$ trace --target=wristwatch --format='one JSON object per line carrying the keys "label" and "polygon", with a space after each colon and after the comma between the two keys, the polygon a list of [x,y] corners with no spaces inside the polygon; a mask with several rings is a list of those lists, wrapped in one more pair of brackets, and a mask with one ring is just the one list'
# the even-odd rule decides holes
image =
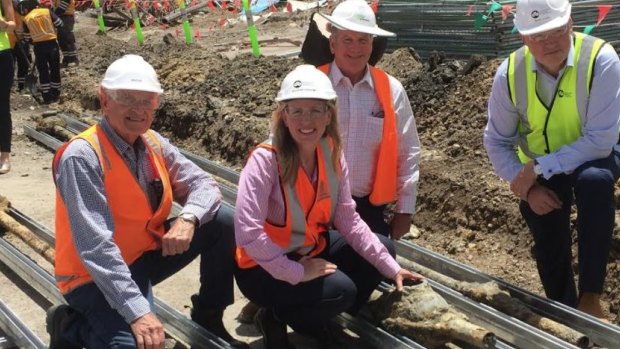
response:
{"label": "wristwatch", "polygon": [[195,226],[197,226],[198,222],[198,220],[196,216],[190,213],[181,213],[176,217],[181,220],[192,224]]}
{"label": "wristwatch", "polygon": [[533,172],[538,176],[542,174],[542,168],[541,166],[535,158],[534,161]]}

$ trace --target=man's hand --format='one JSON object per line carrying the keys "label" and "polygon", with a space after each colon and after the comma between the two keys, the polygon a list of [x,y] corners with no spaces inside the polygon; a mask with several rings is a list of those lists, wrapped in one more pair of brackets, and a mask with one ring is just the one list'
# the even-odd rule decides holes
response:
{"label": "man's hand", "polygon": [[562,202],[552,190],[544,186],[538,184],[534,184],[529,191],[526,200],[533,212],[539,215],[544,215],[550,212],[555,209],[560,209],[563,204]]}
{"label": "man's hand", "polygon": [[420,281],[424,279],[424,277],[420,275],[401,268],[394,278],[394,282],[397,290],[402,292],[403,288],[403,279],[407,279],[415,281]]}
{"label": "man's hand", "polygon": [[301,282],[306,282],[320,277],[334,273],[337,269],[336,265],[324,259],[320,258],[315,258],[304,256],[298,261],[303,265],[304,269],[304,275]]}
{"label": "man's hand", "polygon": [[162,242],[162,256],[170,256],[183,253],[188,250],[194,234],[195,228],[194,224],[177,218],[170,229],[163,235]]}
{"label": "man's hand", "polygon": [[534,161],[531,161],[526,164],[510,184],[510,188],[514,195],[518,197],[523,200],[526,200],[528,192],[533,185],[536,181],[537,176],[534,172]]}
{"label": "man's hand", "polygon": [[138,349],[161,349],[165,347],[165,340],[164,327],[157,317],[152,313],[148,313],[133,321],[130,325],[131,329],[136,341]]}
{"label": "man's hand", "polygon": [[390,223],[391,231],[390,237],[394,240],[398,240],[404,235],[409,232],[411,226],[412,220],[412,215],[405,213],[394,213],[392,220]]}

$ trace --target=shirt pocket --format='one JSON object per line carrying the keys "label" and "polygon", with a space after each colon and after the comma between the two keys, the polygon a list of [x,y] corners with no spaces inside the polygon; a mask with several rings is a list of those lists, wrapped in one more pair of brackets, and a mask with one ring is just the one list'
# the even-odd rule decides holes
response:
{"label": "shirt pocket", "polygon": [[365,121],[366,127],[364,138],[364,147],[373,152],[378,149],[379,146],[382,139],[383,129],[383,125],[384,119],[379,117],[371,116],[367,116]]}

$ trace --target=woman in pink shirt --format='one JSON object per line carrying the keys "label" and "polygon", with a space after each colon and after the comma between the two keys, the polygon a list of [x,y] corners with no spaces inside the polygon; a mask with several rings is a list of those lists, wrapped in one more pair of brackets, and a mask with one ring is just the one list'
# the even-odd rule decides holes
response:
{"label": "woman in pink shirt", "polygon": [[237,245],[237,284],[246,297],[262,307],[255,316],[255,323],[262,333],[266,349],[282,349],[293,348],[287,337],[286,324],[299,333],[317,338],[325,348],[342,346],[330,325],[330,319],[344,311],[354,314],[365,304],[374,288],[386,277],[393,280],[397,288],[402,289],[403,279],[417,280],[422,277],[401,268],[394,259],[394,247],[388,238],[374,234],[356,212],[349,188],[348,170],[342,154],[337,122],[336,95],[327,76],[310,65],[301,65],[286,76],[276,99],[278,108],[272,113],[272,137],[252,152],[241,174],[235,212],[235,230]]}

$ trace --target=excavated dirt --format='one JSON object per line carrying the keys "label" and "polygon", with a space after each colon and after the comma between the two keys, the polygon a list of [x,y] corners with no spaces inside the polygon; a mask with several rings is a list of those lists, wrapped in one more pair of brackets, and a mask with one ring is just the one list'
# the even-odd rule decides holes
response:
{"label": "excavated dirt", "polygon": [[[482,145],[482,134],[486,121],[486,105],[494,73],[500,62],[474,57],[469,61],[446,60],[440,53],[421,62],[413,49],[402,49],[384,56],[379,66],[400,79],[407,91],[413,108],[423,148],[419,192],[414,222],[419,230],[415,243],[466,263],[538,294],[542,291],[531,253],[532,239],[518,212],[517,200],[509,192],[507,183],[500,181],[494,174]],[[81,64],[63,73],[63,90],[59,110],[77,114],[97,115],[96,87],[108,65],[125,53],[139,53],[156,68],[166,93],[153,126],[179,146],[237,169],[241,168],[250,148],[267,137],[269,116],[280,81],[288,71],[302,62],[299,58],[267,57],[256,58],[244,52],[231,59],[228,54],[247,47],[246,28],[240,24],[220,28],[218,24],[221,14],[206,14],[194,18],[194,29],[202,28],[199,45],[187,46],[175,37],[175,29],[145,28],[146,45],[139,47],[130,31],[116,30],[105,36],[95,35],[96,27],[94,20],[82,17],[77,34]],[[605,289],[606,306],[613,322],[620,323],[620,236],[617,225],[614,234],[614,241]],[[309,14],[276,13],[258,27],[259,33],[272,33],[271,38],[295,32],[304,33]]]}

